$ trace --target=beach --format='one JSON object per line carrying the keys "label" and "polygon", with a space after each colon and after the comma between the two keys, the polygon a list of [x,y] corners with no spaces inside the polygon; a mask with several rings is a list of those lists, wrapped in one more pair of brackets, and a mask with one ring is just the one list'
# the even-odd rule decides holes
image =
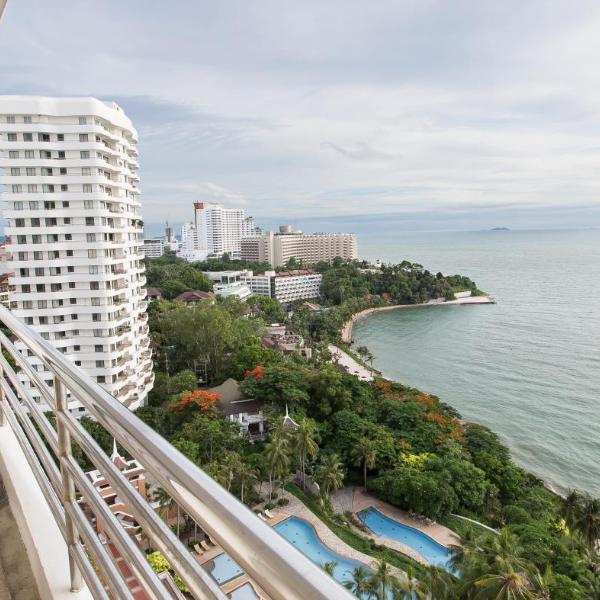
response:
{"label": "beach", "polygon": [[351,319],[344,324],[341,333],[341,338],[343,342],[348,344],[352,342],[352,330],[355,323],[375,313],[398,309],[424,307],[456,305],[492,304],[496,301],[490,296],[484,295],[482,296],[471,296],[458,298],[454,300],[447,301],[439,300],[441,301],[434,300],[426,303],[412,304],[401,304],[370,308],[362,311],[353,315]]}

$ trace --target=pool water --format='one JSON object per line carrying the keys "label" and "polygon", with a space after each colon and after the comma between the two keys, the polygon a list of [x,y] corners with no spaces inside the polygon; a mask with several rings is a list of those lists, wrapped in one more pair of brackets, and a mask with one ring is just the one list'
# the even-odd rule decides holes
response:
{"label": "pool water", "polygon": [[213,559],[201,565],[220,585],[243,574],[243,570],[226,552],[218,555]]}
{"label": "pool water", "polygon": [[423,532],[403,524],[384,515],[372,506],[356,514],[361,520],[375,534],[398,541],[412,548],[418,552],[433,565],[448,569],[450,556],[448,549]]}
{"label": "pool water", "polygon": [[274,526],[275,530],[315,563],[322,566],[326,563],[334,561],[337,563],[334,570],[333,575],[336,580],[343,584],[345,581],[352,580],[352,570],[360,566],[367,568],[361,563],[344,557],[328,549],[320,540],[311,524],[304,520],[297,517],[291,517]]}

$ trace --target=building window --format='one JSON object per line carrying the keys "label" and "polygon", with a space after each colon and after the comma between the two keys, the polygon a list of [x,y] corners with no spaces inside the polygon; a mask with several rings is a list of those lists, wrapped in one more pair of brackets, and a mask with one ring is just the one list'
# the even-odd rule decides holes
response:
{"label": "building window", "polygon": [[32,235],[32,243],[35,244],[41,244],[42,240],[41,235]]}
{"label": "building window", "polygon": [[90,209],[94,207],[94,201],[92,200],[84,200],[84,208],[86,209]]}
{"label": "building window", "polygon": [[105,383],[106,379],[107,378],[103,375],[99,375],[98,377],[97,375],[97,383]]}
{"label": "building window", "polygon": [[61,184],[61,192],[67,192],[68,190],[68,185],[66,184]]}
{"label": "building window", "polygon": [[38,308],[43,309],[47,308],[47,300],[40,300],[37,302]]}
{"label": "building window", "polygon": [[18,255],[18,260],[21,261],[27,261],[28,259],[28,253],[26,252],[19,252]]}
{"label": "building window", "polygon": [[62,290],[62,284],[60,283],[52,283],[51,286],[51,290],[52,292],[56,292]]}
{"label": "building window", "polygon": [[13,124],[15,123],[15,116],[9,115],[7,115],[6,118],[6,123]]}
{"label": "building window", "polygon": [[86,226],[92,226],[95,224],[95,220],[94,217],[87,217],[86,216],[85,221]]}
{"label": "building window", "polygon": [[58,135],[57,133],[57,141],[64,141],[64,134],[59,133]]}
{"label": "building window", "polygon": [[47,234],[47,242],[50,243],[54,243],[58,242],[58,235],[56,234]]}
{"label": "building window", "polygon": [[38,218],[31,218],[31,226],[34,227],[40,227],[40,219]]}
{"label": "building window", "polygon": [[29,209],[32,210],[38,210],[39,206],[39,202],[35,201],[29,201]]}
{"label": "building window", "polygon": [[68,208],[69,206],[69,201],[62,201],[62,207],[64,208]]}
{"label": "building window", "polygon": [[66,256],[69,257],[73,257],[73,250],[67,250],[66,252]]}
{"label": "building window", "polygon": [[35,154],[33,150],[25,150],[25,158],[28,159],[33,159],[35,156]]}
{"label": "building window", "polygon": [[44,201],[44,209],[48,210],[52,210],[55,209],[55,202],[53,201]]}
{"label": "building window", "polygon": [[89,242],[95,242],[96,240],[96,234],[94,233],[87,233],[86,236],[86,241]]}
{"label": "building window", "polygon": [[14,210],[23,210],[24,205],[22,201],[17,201],[13,203],[13,206]]}
{"label": "building window", "polygon": [[15,218],[15,227],[24,227],[25,225],[25,219],[21,218],[17,218],[16,220]]}
{"label": "building window", "polygon": [[39,277],[40,276],[44,276],[45,269],[42,267],[37,267],[33,270],[35,270],[35,275]]}
{"label": "building window", "polygon": [[106,365],[105,364],[103,360],[96,360],[96,368],[102,368]]}
{"label": "building window", "polygon": [[24,116],[23,119],[25,124],[31,124],[32,122],[32,117],[30,116]]}
{"label": "building window", "polygon": [[71,224],[71,219],[69,216],[68,218],[64,218],[63,221],[65,225],[67,225]]}
{"label": "building window", "polygon": [[38,133],[38,141],[46,142],[50,142],[50,134],[48,133]]}
{"label": "building window", "polygon": [[27,167],[26,170],[26,175],[29,176],[34,176],[36,175],[36,171],[35,167]]}
{"label": "building window", "polygon": [[43,184],[42,187],[42,191],[45,193],[54,193],[54,185],[50,184]]}
{"label": "building window", "polygon": [[87,117],[83,116],[79,116],[78,118],[79,122],[79,125],[85,125],[87,122]]}
{"label": "building window", "polygon": [[92,185],[90,184],[83,184],[83,192],[86,193],[91,193],[92,191]]}
{"label": "building window", "polygon": [[88,151],[80,151],[80,158],[83,159],[89,159],[90,157],[90,152]]}
{"label": "building window", "polygon": [[93,282],[90,282],[90,289],[93,290],[99,290],[99,282],[95,281],[91,281]]}
{"label": "building window", "polygon": [[40,251],[34,251],[34,260],[43,260],[43,253]]}
{"label": "building window", "polygon": [[70,298],[70,304],[73,305],[77,304],[77,299],[75,298]]}
{"label": "building window", "polygon": [[60,168],[59,170],[59,174],[62,175],[67,175],[67,169],[65,168]]}
{"label": "building window", "polygon": [[20,168],[18,167],[11,167],[11,168],[10,172],[11,176],[19,176],[21,175]]}
{"label": "building window", "polygon": [[41,175],[44,176],[53,176],[53,168],[43,167],[41,169]]}
{"label": "building window", "polygon": [[23,141],[28,142],[32,142],[33,140],[33,134],[31,133],[24,133],[23,136]]}
{"label": "building window", "polygon": [[89,268],[89,274],[98,274],[98,266],[96,265],[90,265]]}
{"label": "building window", "polygon": [[44,150],[40,151],[40,158],[43,159],[51,159],[52,157],[51,152],[49,151]]}
{"label": "building window", "polygon": [[46,316],[40,316],[38,320],[39,320],[39,323],[44,325],[47,324],[48,324],[48,317]]}
{"label": "building window", "polygon": [[18,159],[19,157],[19,151],[9,151],[9,158],[12,159]]}
{"label": "building window", "polygon": [[41,293],[45,292],[45,284],[36,284],[36,292]]}
{"label": "building window", "polygon": [[17,140],[17,134],[15,133],[8,133],[7,135],[7,139],[8,141],[12,141],[16,142]]}
{"label": "building window", "polygon": [[28,183],[27,188],[28,193],[37,193],[38,189],[37,184],[29,184]]}
{"label": "building window", "polygon": [[22,193],[22,186],[19,184],[13,184],[12,187],[12,193]]}
{"label": "building window", "polygon": [[82,169],[82,176],[90,176],[91,174],[91,168],[89,167],[85,167],[83,168]]}
{"label": "building window", "polygon": [[79,141],[82,142],[88,142],[88,138],[89,138],[88,134],[79,134]]}
{"label": "building window", "polygon": [[96,353],[103,352],[103,345],[100,345],[96,344],[95,346],[95,350],[94,350]]}
{"label": "building window", "polygon": [[88,249],[88,258],[96,258],[97,256],[97,250],[95,249]]}
{"label": "building window", "polygon": [[57,219],[55,218],[45,218],[45,222],[46,226],[48,226],[52,227],[57,226]]}
{"label": "building window", "polygon": [[64,160],[66,156],[64,151],[58,151],[58,159],[60,160]]}

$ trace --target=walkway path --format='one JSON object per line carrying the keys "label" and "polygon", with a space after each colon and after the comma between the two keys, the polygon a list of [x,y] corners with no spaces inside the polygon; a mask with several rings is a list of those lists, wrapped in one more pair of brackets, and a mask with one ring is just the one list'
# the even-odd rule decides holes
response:
{"label": "walkway path", "polygon": [[345,352],[333,345],[329,345],[328,348],[332,355],[332,363],[341,365],[348,373],[356,375],[360,380],[367,381],[373,381],[374,378],[370,370],[360,364],[353,358]]}

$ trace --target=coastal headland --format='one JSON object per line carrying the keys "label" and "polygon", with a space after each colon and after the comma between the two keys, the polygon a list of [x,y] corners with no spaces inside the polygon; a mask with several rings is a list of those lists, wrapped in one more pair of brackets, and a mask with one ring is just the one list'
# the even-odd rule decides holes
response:
{"label": "coastal headland", "polygon": [[435,300],[424,303],[412,304],[400,304],[369,308],[355,314],[343,326],[341,332],[341,338],[344,343],[352,343],[352,332],[354,324],[360,320],[364,319],[373,314],[380,312],[398,309],[431,307],[436,306],[486,304],[494,304],[495,300],[490,295],[483,295],[481,296],[471,296],[458,298],[454,300],[440,301]]}

